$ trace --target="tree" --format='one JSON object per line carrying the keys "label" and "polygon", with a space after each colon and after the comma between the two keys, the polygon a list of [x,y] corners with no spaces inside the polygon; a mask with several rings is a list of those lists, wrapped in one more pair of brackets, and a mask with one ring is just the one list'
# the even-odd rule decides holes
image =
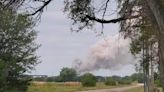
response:
{"label": "tree", "polygon": [[144,83],[144,74],[142,73],[135,73],[131,75],[131,77],[133,81],[137,81],[139,83]]}
{"label": "tree", "polygon": [[32,21],[32,18],[26,17],[22,14],[18,14],[17,11],[15,11],[11,9],[6,9],[4,10],[0,10],[1,14],[0,15],[0,57],[0,91],[3,92],[13,91],[15,90],[21,92],[25,91],[29,82],[29,78],[23,74],[27,72],[29,72],[32,68],[33,70],[34,66],[38,63],[38,58],[35,54],[35,52],[38,48],[39,47],[35,42],[36,35],[36,31],[34,30],[33,29],[35,23],[36,22]]}
{"label": "tree", "polygon": [[159,37],[158,41],[159,43],[159,61],[160,71],[160,75],[162,83],[163,92],[164,92],[164,37],[163,39],[164,35],[164,1],[162,0],[146,0],[149,5],[150,8],[152,12],[152,13],[153,14],[148,16],[153,16],[151,20],[152,24],[153,24],[157,27],[154,28],[156,28],[158,32],[157,37]]}
{"label": "tree", "polygon": [[119,84],[123,84],[126,85],[132,84],[133,81],[132,80],[131,76],[127,76],[123,77],[120,81],[118,81]]}
{"label": "tree", "polygon": [[[155,34],[155,30],[150,26],[147,25],[149,25],[148,20],[144,19],[142,19],[142,27],[140,27],[139,31],[136,32],[138,32],[138,36],[134,36],[130,38],[132,38],[131,48],[130,49],[132,54],[136,56],[136,55],[140,58],[139,62],[140,66],[138,67],[142,68],[139,70],[142,70],[144,74],[145,80],[144,85],[145,83],[145,92],[147,88],[147,91],[150,92],[154,89],[154,74],[155,66],[158,66],[159,57],[158,56],[158,45],[157,38]],[[133,32],[132,35],[134,35]]]}
{"label": "tree", "polygon": [[81,78],[81,82],[84,87],[96,86],[96,77],[94,75],[90,73],[88,73],[84,74]]}
{"label": "tree", "polygon": [[65,82],[72,81],[76,81],[77,77],[77,73],[74,69],[70,68],[63,68],[61,71],[59,76],[60,80],[60,81]]}
{"label": "tree", "polygon": [[113,78],[112,77],[108,77],[105,82],[105,85],[114,86],[116,86],[117,85],[117,81]]}

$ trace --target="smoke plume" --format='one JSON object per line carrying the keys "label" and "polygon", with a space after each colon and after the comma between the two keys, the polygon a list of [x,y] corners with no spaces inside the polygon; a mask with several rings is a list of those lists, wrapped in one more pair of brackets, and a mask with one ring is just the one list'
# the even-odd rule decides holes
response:
{"label": "smoke plume", "polygon": [[128,39],[124,39],[123,37],[119,37],[119,35],[114,35],[116,36],[112,36],[108,37],[104,40],[102,40],[98,42],[89,49],[89,52],[85,61],[79,60],[81,59],[76,59],[74,62],[73,68],[74,68],[80,73],[86,72],[93,71],[101,69],[118,70],[122,68],[124,66],[130,64],[134,64],[134,59],[129,50],[129,46],[130,40]]}

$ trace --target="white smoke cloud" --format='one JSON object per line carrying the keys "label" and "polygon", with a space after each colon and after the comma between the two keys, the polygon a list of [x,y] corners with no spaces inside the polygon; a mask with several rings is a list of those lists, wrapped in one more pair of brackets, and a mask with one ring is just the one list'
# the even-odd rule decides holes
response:
{"label": "white smoke cloud", "polygon": [[119,37],[119,35],[114,35],[116,36],[110,36],[106,38],[105,39],[98,42],[90,48],[89,53],[86,58],[85,62],[81,61],[80,59],[76,59],[73,66],[78,72],[83,73],[81,72],[86,72],[93,71],[101,69],[118,70],[122,68],[124,66],[130,64],[134,64],[135,62],[135,60],[129,50],[129,47],[130,39],[124,39],[123,37]]}

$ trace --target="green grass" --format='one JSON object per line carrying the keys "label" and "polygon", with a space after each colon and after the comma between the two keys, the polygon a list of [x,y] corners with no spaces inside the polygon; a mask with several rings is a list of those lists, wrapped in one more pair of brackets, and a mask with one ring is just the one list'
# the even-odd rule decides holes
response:
{"label": "green grass", "polygon": [[73,92],[77,90],[78,89],[80,88],[77,86],[66,86],[62,84],[58,83],[50,83],[40,84],[32,83],[29,87],[27,92]]}
{"label": "green grass", "polygon": [[[108,89],[118,87],[128,86],[130,85],[125,85],[111,86],[107,86],[103,83],[97,83],[96,87],[90,87],[74,86],[67,86],[62,83],[48,82],[44,83],[31,83],[31,85],[29,87],[27,92],[73,92],[87,90],[103,89]],[[144,92],[144,88],[143,87],[140,87],[136,88],[130,89],[126,92]],[[159,88],[160,90],[160,92],[162,92],[161,88]]]}
{"label": "green grass", "polygon": [[86,90],[102,89],[106,89],[109,88],[107,89],[117,87],[119,87],[123,85],[115,86],[107,86],[103,84],[105,83],[97,83],[97,86],[95,87],[89,87],[75,86],[67,86],[62,83],[58,83],[50,82],[52,83],[48,82],[50,83],[36,84],[38,83],[32,83],[29,87],[27,92],[72,92]]}
{"label": "green grass", "polygon": [[128,92],[144,92],[144,88],[142,87],[136,87],[138,88],[134,88],[127,91]]}
{"label": "green grass", "polygon": [[[137,87],[139,88],[134,88],[127,91],[128,92],[144,92],[144,88],[142,87]],[[160,88],[159,87],[160,91],[161,92],[162,92],[162,89]]]}

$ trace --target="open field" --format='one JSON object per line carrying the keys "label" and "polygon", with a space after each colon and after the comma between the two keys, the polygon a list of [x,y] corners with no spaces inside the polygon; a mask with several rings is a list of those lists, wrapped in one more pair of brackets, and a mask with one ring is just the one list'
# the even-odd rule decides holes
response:
{"label": "open field", "polygon": [[131,85],[123,87],[119,87],[108,89],[100,89],[94,90],[82,91],[78,91],[81,92],[126,92],[131,89],[143,86],[141,85]]}
{"label": "open field", "polygon": [[[95,87],[83,87],[80,85],[67,85],[63,83],[51,82],[33,82],[35,83],[31,83],[31,85],[29,87],[27,92],[75,92],[80,91],[93,90],[108,89],[117,88],[130,86],[132,85],[125,85],[111,86],[107,86],[103,84],[105,83],[97,83],[97,86]],[[129,90],[125,92],[144,92],[143,87],[135,87],[131,89],[127,89]],[[160,92],[162,92],[161,90]]]}
{"label": "open field", "polygon": [[[127,91],[128,92],[144,92],[144,88],[142,87],[136,87],[138,88],[134,88]],[[162,92],[162,89],[160,88],[159,87],[160,91],[161,92]]]}
{"label": "open field", "polygon": [[32,83],[29,87],[27,92],[73,92],[85,90],[89,90],[102,89],[108,89],[118,87],[128,86],[126,85],[112,86],[107,86],[102,83],[97,83],[97,86],[95,87],[83,87],[80,85],[71,85],[73,86],[69,85],[65,85],[64,83],[60,83],[50,82],[49,83],[43,82],[40,82],[36,83]]}
{"label": "open field", "polygon": [[144,92],[144,88],[142,87],[136,87],[138,88],[134,88],[127,91],[128,92]]}

